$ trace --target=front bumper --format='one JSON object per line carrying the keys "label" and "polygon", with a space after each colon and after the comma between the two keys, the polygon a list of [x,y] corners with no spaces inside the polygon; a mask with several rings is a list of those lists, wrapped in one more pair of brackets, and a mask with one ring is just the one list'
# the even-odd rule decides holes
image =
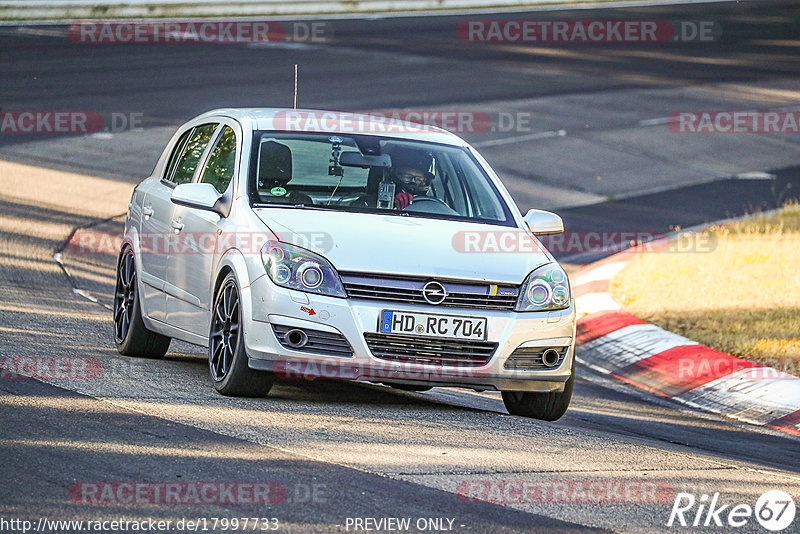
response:
{"label": "front bumper", "polygon": [[[552,312],[518,312],[408,304],[398,302],[336,298],[297,292],[276,286],[265,276],[261,276],[250,287],[252,315],[244,320],[245,346],[251,368],[273,372],[281,379],[311,379],[317,377],[426,386],[462,387],[479,390],[524,391],[548,392],[563,391],[565,383],[571,375],[574,362],[575,316],[574,302],[568,309]],[[378,331],[380,313],[384,310],[480,317],[487,317],[487,341],[497,342],[498,346],[488,364],[477,366],[437,365],[395,361],[373,357],[363,334]],[[331,356],[290,349],[278,341],[271,324],[343,335],[352,348],[353,356]],[[506,361],[516,348],[523,347],[552,347],[567,348],[562,363],[554,368],[530,370],[505,369]]]}

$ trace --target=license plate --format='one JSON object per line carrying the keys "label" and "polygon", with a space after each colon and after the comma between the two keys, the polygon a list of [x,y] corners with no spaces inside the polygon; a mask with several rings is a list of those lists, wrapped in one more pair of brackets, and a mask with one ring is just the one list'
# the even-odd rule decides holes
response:
{"label": "license plate", "polygon": [[479,340],[486,340],[487,318],[417,313],[382,310],[379,331],[384,333],[414,335],[445,338]]}

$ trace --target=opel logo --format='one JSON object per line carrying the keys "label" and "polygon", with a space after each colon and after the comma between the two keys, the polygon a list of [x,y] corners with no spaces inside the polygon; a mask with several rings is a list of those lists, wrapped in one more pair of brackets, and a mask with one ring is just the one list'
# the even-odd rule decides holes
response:
{"label": "opel logo", "polygon": [[441,304],[445,299],[447,295],[447,291],[441,283],[434,281],[428,281],[422,289],[422,294],[424,298],[429,304],[436,305]]}

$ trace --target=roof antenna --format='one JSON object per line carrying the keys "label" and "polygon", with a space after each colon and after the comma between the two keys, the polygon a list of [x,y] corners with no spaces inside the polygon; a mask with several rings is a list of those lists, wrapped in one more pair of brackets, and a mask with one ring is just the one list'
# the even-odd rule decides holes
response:
{"label": "roof antenna", "polygon": [[298,64],[294,64],[294,100],[293,109],[297,109],[297,103],[298,81]]}

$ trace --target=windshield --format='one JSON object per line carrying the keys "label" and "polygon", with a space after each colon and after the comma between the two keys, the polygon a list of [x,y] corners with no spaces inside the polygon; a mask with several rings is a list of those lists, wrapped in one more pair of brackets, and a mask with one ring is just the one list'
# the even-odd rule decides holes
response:
{"label": "windshield", "polygon": [[416,141],[371,136],[338,134],[255,132],[249,187],[251,205],[255,206],[306,207],[347,211],[377,212],[428,217],[461,219],[507,225],[514,224],[511,212],[488,176],[466,148]]}

